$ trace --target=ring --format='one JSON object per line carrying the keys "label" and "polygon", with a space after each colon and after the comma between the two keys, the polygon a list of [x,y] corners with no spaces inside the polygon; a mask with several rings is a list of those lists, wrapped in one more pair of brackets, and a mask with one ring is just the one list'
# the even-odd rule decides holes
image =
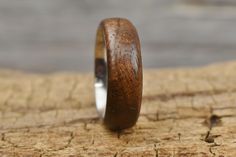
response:
{"label": "ring", "polygon": [[136,29],[131,22],[126,19],[120,18],[110,18],[102,21],[99,26],[97,30],[95,52],[95,99],[97,110],[100,116],[104,121],[105,125],[112,130],[119,130],[131,127],[135,124],[139,116],[142,98],[143,79],[142,68],[142,63],[140,43],[138,35]]}

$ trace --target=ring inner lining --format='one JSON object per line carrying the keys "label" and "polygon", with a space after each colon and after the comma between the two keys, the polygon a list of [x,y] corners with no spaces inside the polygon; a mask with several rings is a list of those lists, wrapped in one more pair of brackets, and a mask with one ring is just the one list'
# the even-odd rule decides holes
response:
{"label": "ring inner lining", "polygon": [[103,30],[100,26],[97,31],[96,41],[95,52],[95,91],[95,95],[96,107],[99,114],[103,119],[105,116],[106,105],[107,99],[107,60],[104,36]]}

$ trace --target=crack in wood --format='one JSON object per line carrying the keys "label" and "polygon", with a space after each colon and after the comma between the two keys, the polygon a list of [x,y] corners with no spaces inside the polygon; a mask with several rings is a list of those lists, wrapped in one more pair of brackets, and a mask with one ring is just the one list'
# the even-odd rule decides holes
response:
{"label": "crack in wood", "polygon": [[[226,90],[215,89],[215,90],[196,91],[194,92],[180,92],[176,93],[162,94],[143,96],[143,101],[159,101],[166,102],[170,100],[173,100],[175,98],[190,97],[199,96],[211,96],[212,94],[217,95],[223,94],[228,91]],[[233,88],[232,93],[236,93],[236,89],[234,89]]]}
{"label": "crack in wood", "polygon": [[159,151],[156,144],[154,144],[155,157],[159,157]]}
{"label": "crack in wood", "polygon": [[1,134],[2,138],[1,136],[1,141],[5,142],[11,146],[12,147],[16,148],[20,147],[16,144],[12,142],[6,138],[6,133],[3,133]]}

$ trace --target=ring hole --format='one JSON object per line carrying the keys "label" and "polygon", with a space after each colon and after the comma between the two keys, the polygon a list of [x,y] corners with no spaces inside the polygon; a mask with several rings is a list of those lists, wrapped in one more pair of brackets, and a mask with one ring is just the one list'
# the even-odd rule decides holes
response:
{"label": "ring hole", "polygon": [[96,41],[95,52],[95,95],[96,107],[100,117],[104,118],[105,116],[106,105],[107,99],[107,60],[105,44],[104,35],[103,31],[101,27],[99,27],[97,31]]}

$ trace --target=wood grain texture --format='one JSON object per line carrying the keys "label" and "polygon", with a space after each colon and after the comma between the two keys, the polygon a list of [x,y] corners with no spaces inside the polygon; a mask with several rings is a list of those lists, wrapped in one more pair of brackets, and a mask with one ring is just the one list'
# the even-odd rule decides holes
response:
{"label": "wood grain texture", "polygon": [[180,69],[146,70],[144,73],[144,94],[140,117],[135,127],[121,132],[111,132],[105,128],[103,124],[98,118],[95,107],[93,95],[93,78],[92,74],[61,73],[46,75],[28,74],[19,72],[2,70],[0,72],[0,156],[32,156],[36,157],[55,156],[77,156],[81,157],[100,156],[113,156],[117,157],[138,156],[160,156],[174,156],[178,157],[183,156],[200,156],[236,157],[236,62],[214,65],[197,69],[189,69],[191,68]]}
{"label": "wood grain texture", "polygon": [[[142,67],[142,62],[140,44],[138,34],[135,28],[131,22],[126,19],[120,18],[110,18],[102,21],[98,29],[98,34],[99,35],[105,38],[102,44],[105,47],[105,53],[103,47],[101,50],[106,54],[107,58],[104,60],[107,60],[107,75],[108,79],[106,108],[104,120],[105,124],[112,130],[119,130],[131,127],[131,126],[135,125],[139,115],[142,97],[143,78]],[[101,49],[96,49],[96,53],[101,54],[99,50]],[[103,34],[100,33],[102,30]]]}

